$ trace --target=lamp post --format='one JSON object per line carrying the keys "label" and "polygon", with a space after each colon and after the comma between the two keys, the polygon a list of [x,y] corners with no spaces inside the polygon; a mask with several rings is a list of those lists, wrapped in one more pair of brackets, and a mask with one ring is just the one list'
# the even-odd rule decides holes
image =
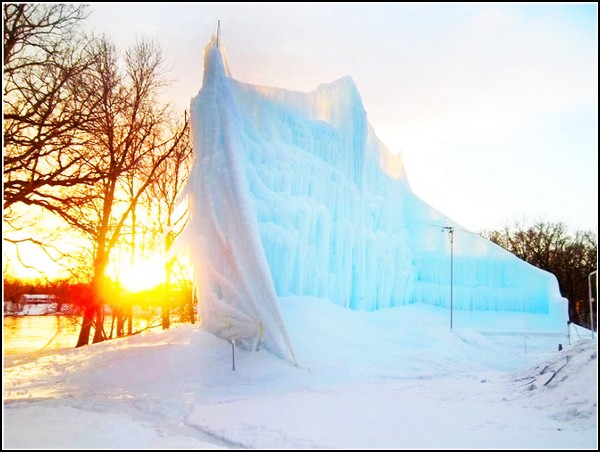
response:
{"label": "lamp post", "polygon": [[[588,275],[589,297],[590,320],[590,325],[591,329],[592,339],[594,338],[594,325],[593,304],[593,299],[594,301],[592,290],[592,277],[593,275],[597,275],[597,271],[593,271]],[[597,278],[596,281],[597,283]]]}
{"label": "lamp post", "polygon": [[450,252],[451,250],[450,257],[450,315],[450,325],[451,331],[453,328],[453,256],[454,226],[447,226],[442,228],[447,231],[449,236],[450,244]]}

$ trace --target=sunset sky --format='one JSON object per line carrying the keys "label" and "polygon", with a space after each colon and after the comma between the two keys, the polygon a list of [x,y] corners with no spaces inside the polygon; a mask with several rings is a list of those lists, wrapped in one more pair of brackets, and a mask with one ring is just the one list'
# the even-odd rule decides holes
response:
{"label": "sunset sky", "polygon": [[228,4],[92,4],[88,26],[110,37],[123,50],[138,37],[150,37],[161,45],[174,83],[167,95],[183,110],[202,85],[203,48],[221,19],[222,36],[233,77],[245,82],[305,91],[349,74],[357,84],[374,130],[393,152],[402,152],[412,189],[426,201],[465,227],[475,230],[496,228],[515,219],[539,219],[564,221],[575,229],[597,229],[597,203],[598,95],[597,6],[593,4],[564,5],[558,4],[503,5],[499,4]]}

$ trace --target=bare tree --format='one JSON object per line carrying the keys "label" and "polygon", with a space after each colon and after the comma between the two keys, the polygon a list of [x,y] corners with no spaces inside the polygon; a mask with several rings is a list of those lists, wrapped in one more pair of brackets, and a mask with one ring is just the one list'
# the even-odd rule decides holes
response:
{"label": "bare tree", "polygon": [[[85,7],[80,5],[48,4],[3,4],[4,63],[3,106],[4,117],[3,128],[4,150],[3,156],[4,212],[4,244],[10,246],[16,259],[26,268],[32,268],[36,265],[23,257],[27,248],[36,248],[71,272],[74,278],[87,274],[87,269],[71,249],[68,253],[56,246],[56,237],[62,230],[41,231],[38,225],[30,225],[61,190],[73,186],[94,184],[99,176],[88,163],[90,151],[86,144],[86,137],[81,132],[93,118],[96,100],[85,87],[85,82],[98,55],[92,39],[82,33],[80,26],[86,15]],[[48,276],[38,269],[40,277],[48,280]]]}
{"label": "bare tree", "polygon": [[564,223],[546,222],[539,221],[529,226],[516,222],[510,226],[504,226],[501,230],[484,232],[482,235],[529,263],[552,273],[556,276],[559,283],[561,294],[569,300],[569,312],[571,320],[583,326],[589,326],[589,306],[587,302],[588,290],[588,275],[597,267],[597,235],[590,231],[580,231],[570,234]]}
{"label": "bare tree", "polygon": [[57,188],[92,183],[99,177],[86,163],[89,151],[80,130],[92,120],[96,100],[87,89],[82,89],[88,73],[97,56],[92,40],[87,38],[80,32],[79,25],[86,15],[84,7],[79,5],[47,4],[4,4],[4,78],[3,97],[4,119],[3,127],[4,149],[4,207],[6,215],[11,215],[10,208],[15,203],[44,206],[46,198],[53,195]]}
{"label": "bare tree", "polygon": [[146,189],[151,185],[162,162],[169,157],[171,150],[166,144],[178,138],[165,136],[166,109],[157,102],[158,90],[163,84],[162,60],[160,49],[148,41],[142,41],[127,53],[125,59],[125,74],[119,75],[115,51],[107,45],[105,54],[107,58],[100,69],[103,115],[93,131],[97,137],[96,146],[103,157],[100,161],[102,165],[101,195],[98,199],[96,225],[93,238],[96,246],[96,253],[92,283],[96,297],[95,312],[85,316],[77,346],[87,344],[93,314],[95,321],[94,343],[103,339],[102,325],[103,321],[101,307],[103,303],[102,289],[105,285],[104,276],[111,251],[118,242],[122,231],[128,217],[134,218],[136,206]]}
{"label": "bare tree", "polygon": [[[113,45],[106,39],[88,39],[79,31],[78,24],[86,15],[84,6],[52,4],[5,4],[4,9],[4,198],[5,218],[13,218],[12,226],[18,230],[20,218],[13,206],[38,207],[54,214],[80,235],[87,238],[92,256],[90,300],[81,303],[86,306],[78,346],[88,344],[91,328],[95,326],[93,342],[104,340],[102,307],[109,297],[105,273],[113,250],[121,241],[129,218],[133,238],[132,253],[135,253],[136,208],[142,196],[156,178],[163,163],[178,146],[184,134],[169,130],[167,109],[157,98],[165,82],[160,49],[150,41],[140,41],[126,53],[122,63]],[[23,240],[34,241],[38,239],[21,237],[12,241],[16,246]]]}
{"label": "bare tree", "polygon": [[158,170],[156,179],[149,189],[148,206],[156,211],[155,220],[156,235],[165,239],[163,244],[167,261],[165,265],[165,280],[162,304],[162,327],[167,330],[170,326],[170,310],[173,303],[171,289],[175,259],[171,254],[171,249],[175,239],[180,235],[185,225],[187,211],[176,213],[178,198],[191,170],[192,151],[187,112],[183,122],[174,125],[170,134],[180,138],[173,142],[173,148],[170,153],[170,157],[162,162]]}
{"label": "bare tree", "polygon": [[[77,345],[87,345],[92,326],[94,326],[94,343],[104,339],[102,307],[110,296],[105,289],[108,285],[105,274],[112,251],[121,240],[127,220],[131,215],[144,192],[153,181],[162,162],[169,157],[172,147],[167,144],[177,141],[179,137],[168,136],[166,108],[158,100],[159,89],[164,85],[161,52],[157,46],[147,41],[139,42],[125,54],[122,70],[116,49],[107,39],[100,39],[97,44],[98,55],[81,89],[92,98],[95,109],[92,119],[83,126],[86,147],[91,151],[84,164],[98,177],[94,184],[65,187],[56,187],[51,196],[47,196],[42,203],[43,207],[61,217],[65,222],[88,238],[94,257],[93,265],[92,288],[93,299],[84,313],[82,327]],[[128,184],[132,177],[136,180],[134,185]]]}
{"label": "bare tree", "polygon": [[[26,208],[14,208],[12,214],[4,219],[3,252],[6,267],[14,270],[13,264],[34,272],[36,278],[41,279],[49,283],[54,279],[66,279],[79,282],[89,281],[91,267],[89,251],[70,227],[59,221],[53,221],[43,209],[31,205]],[[47,274],[47,269],[52,272]]]}

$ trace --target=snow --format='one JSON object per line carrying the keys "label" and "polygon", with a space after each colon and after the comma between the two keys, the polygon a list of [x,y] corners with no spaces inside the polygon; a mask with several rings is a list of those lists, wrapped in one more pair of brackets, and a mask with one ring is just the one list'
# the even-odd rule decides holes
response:
{"label": "snow", "polygon": [[[4,313],[7,315],[39,315],[54,314],[58,312],[58,303],[54,302],[48,303],[14,303],[9,301],[4,303]],[[60,310],[67,311],[69,307],[65,305],[62,305]]]}
{"label": "snow", "polygon": [[[186,191],[190,208],[189,225],[181,242],[192,251],[202,327],[187,325],[162,332],[150,332],[80,348],[4,357],[4,448],[40,448],[364,448],[597,448],[597,341],[586,339],[590,333],[567,324],[566,301],[560,298],[555,277],[521,261],[430,208],[411,191],[400,157],[391,155],[374,134],[354,83],[347,77],[306,94],[249,85],[233,80],[221,50],[213,39],[206,48],[204,85],[192,104],[193,136],[196,160]],[[450,262],[454,269],[454,305],[450,308]],[[240,345],[232,371],[232,341]],[[454,227],[454,244],[451,248],[446,227]]]}
{"label": "snow", "polygon": [[[561,298],[555,276],[526,263],[492,243],[467,230],[427,205],[411,190],[401,156],[391,154],[374,133],[354,82],[349,76],[306,93],[246,84],[233,79],[223,51],[214,38],[205,49],[205,71],[202,89],[192,101],[191,114],[195,162],[185,193],[190,206],[190,221],[181,242],[190,249],[198,291],[199,315],[206,329],[227,340],[235,340],[248,349],[262,346],[293,363],[298,363],[280,313],[279,297],[304,297],[325,299],[334,304],[356,310],[371,311],[417,303],[449,308],[452,285],[453,310],[460,312],[497,312],[478,325],[481,330],[495,328],[558,333],[566,329],[568,316],[566,299]],[[530,313],[516,325],[512,313]],[[453,245],[449,239],[448,228],[453,228]]]}
{"label": "snow", "polygon": [[[579,340],[569,347],[567,335],[536,333],[523,334],[509,333],[483,333],[463,326],[449,331],[447,309],[420,303],[371,312],[349,310],[319,298],[289,298],[282,300],[281,309],[301,366],[292,366],[268,352],[236,349],[236,371],[232,371],[231,344],[191,324],[163,332],[151,332],[81,348],[4,357],[4,448],[240,448],[597,448],[597,341],[589,339],[589,331],[579,329],[570,336]],[[547,378],[566,361],[570,361],[546,387]],[[557,352],[559,342],[565,350]]]}
{"label": "snow", "polygon": [[[95,412],[80,408],[50,403],[32,405],[25,409],[20,409],[19,405],[8,405],[4,412],[8,417],[5,423],[6,435],[3,440],[9,448],[24,449],[46,448],[71,449],[93,448],[112,449],[157,449],[174,448],[213,449],[219,446],[190,437],[172,433],[166,428],[152,425],[146,421],[132,418],[131,416],[109,411]],[[40,438],[39,434],[31,435],[27,432],[34,428],[42,431],[46,438]]]}

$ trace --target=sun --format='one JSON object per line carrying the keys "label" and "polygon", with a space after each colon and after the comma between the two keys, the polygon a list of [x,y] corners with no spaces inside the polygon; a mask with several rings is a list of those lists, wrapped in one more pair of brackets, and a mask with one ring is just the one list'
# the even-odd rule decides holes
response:
{"label": "sun", "polygon": [[164,260],[159,256],[137,262],[132,266],[121,270],[117,276],[117,278],[123,288],[130,292],[134,293],[155,288],[165,282],[165,275]]}

